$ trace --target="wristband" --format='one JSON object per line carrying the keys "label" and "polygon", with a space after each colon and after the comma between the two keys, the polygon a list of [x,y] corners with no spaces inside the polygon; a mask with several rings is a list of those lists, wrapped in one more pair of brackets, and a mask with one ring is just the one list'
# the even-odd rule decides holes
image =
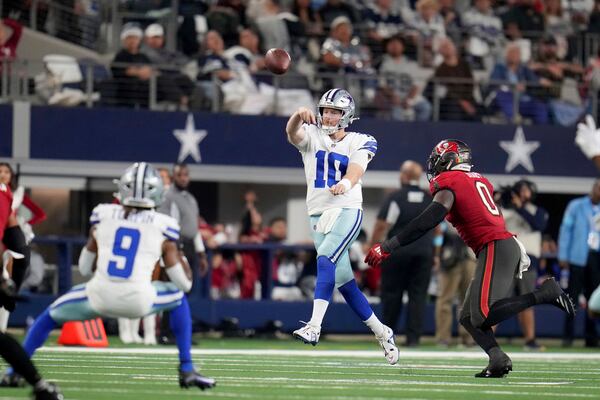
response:
{"label": "wristband", "polygon": [[349,191],[352,187],[352,184],[349,179],[345,178],[338,182],[338,183],[344,186],[345,187],[345,191]]}

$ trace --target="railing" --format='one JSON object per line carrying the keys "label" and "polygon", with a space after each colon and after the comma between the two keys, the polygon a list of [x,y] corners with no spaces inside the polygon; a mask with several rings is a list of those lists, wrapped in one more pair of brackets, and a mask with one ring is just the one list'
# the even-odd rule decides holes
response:
{"label": "railing", "polygon": [[[35,236],[34,243],[41,246],[50,246],[56,248],[57,295],[65,294],[72,286],[72,269],[82,247],[86,242],[85,237],[47,236]],[[261,253],[261,274],[260,278],[261,290],[261,298],[265,300],[271,299],[271,293],[274,281],[272,268],[277,252],[293,252],[314,251],[314,247],[309,245],[293,245],[271,244],[265,244],[225,244],[214,250],[221,251],[227,250],[238,252],[256,251]],[[208,251],[209,269],[205,276],[195,280],[193,293],[202,298],[208,298],[210,294],[211,276],[210,259],[213,251]]]}
{"label": "railing", "polygon": [[[404,116],[401,107],[392,100],[403,78],[394,75],[319,73],[304,75],[290,72],[283,76],[274,76],[268,73],[246,74],[247,79],[237,78],[226,83],[219,81],[214,75],[212,80],[195,81],[195,72],[184,74],[170,65],[152,65],[152,73],[146,81],[116,77],[111,73],[118,69],[126,69],[130,64],[111,64],[112,72],[105,66],[91,61],[59,58],[44,62],[28,60],[5,61],[0,67],[0,102],[19,100],[29,101],[35,104],[126,107],[159,110],[209,110],[215,112],[239,112],[240,108],[229,104],[227,96],[231,94],[233,82],[242,93],[236,97],[255,95],[267,104],[262,114],[290,115],[293,111],[291,99],[300,94],[301,101],[312,103],[325,91],[332,87],[345,87],[355,96],[361,116],[374,116],[385,119],[415,119],[414,115]],[[432,111],[429,120],[471,119],[456,103],[449,101],[457,88],[463,87],[472,88],[468,96],[473,98],[476,112],[473,119],[497,123],[520,123],[523,119],[522,111],[519,107],[519,101],[524,94],[530,94],[542,103],[548,103],[548,95],[539,93],[551,91],[559,98],[569,92],[572,101],[584,111],[598,117],[598,88],[571,80],[565,80],[561,85],[550,87],[527,83],[526,92],[519,91],[519,86],[508,82],[490,81],[485,78],[471,80],[453,79],[431,79],[412,82],[422,88]],[[512,93],[512,112],[505,110],[499,113],[494,103],[493,88]],[[258,82],[266,83],[267,91],[261,91]],[[180,87],[182,79],[188,88]],[[192,98],[183,102],[184,95]]]}

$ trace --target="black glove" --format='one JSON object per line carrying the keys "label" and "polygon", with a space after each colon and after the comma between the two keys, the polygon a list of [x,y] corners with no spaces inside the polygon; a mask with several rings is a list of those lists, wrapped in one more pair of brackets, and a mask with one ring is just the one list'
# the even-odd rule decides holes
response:
{"label": "black glove", "polygon": [[4,279],[0,278],[0,305],[10,312],[12,312],[15,308],[15,302],[17,295],[16,290],[16,286],[12,279]]}

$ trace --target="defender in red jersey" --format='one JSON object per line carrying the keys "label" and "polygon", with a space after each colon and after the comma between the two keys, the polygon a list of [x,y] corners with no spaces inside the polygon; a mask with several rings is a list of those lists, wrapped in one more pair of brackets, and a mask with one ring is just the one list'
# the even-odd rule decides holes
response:
{"label": "defender in red jersey", "polygon": [[492,199],[493,187],[485,177],[471,170],[471,149],[463,142],[448,138],[435,146],[428,161],[428,175],[433,201],[429,207],[407,225],[402,232],[380,244],[373,245],[364,261],[371,265],[377,265],[394,251],[414,241],[439,224],[445,218],[455,227],[466,244],[470,246],[477,255],[477,266],[475,274],[466,294],[459,321],[489,356],[489,364],[475,377],[502,377],[512,370],[512,361],[499,347],[492,330],[493,326],[529,307],[539,304],[552,304],[572,316],[575,312],[573,304],[554,279],[548,279],[534,292],[510,298],[515,279],[520,279],[523,271],[529,267],[529,258],[516,238],[506,230],[503,216]]}

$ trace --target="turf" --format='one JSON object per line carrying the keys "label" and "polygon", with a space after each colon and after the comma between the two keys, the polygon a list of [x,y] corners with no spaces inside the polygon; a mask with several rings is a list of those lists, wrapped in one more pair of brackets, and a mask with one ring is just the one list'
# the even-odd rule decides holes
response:
{"label": "turf", "polygon": [[[247,399],[317,400],[324,399],[512,399],[600,399],[600,353],[554,352],[553,348],[543,353],[509,352],[513,358],[514,372],[504,379],[476,379],[472,376],[486,365],[485,355],[478,351],[436,351],[432,346],[420,352],[401,348],[401,360],[397,366],[388,366],[373,341],[338,342],[325,341],[315,348],[288,340],[229,339],[225,340],[204,340],[194,351],[194,359],[203,373],[217,379],[219,386],[208,393],[194,389],[180,390],[177,384],[177,357],[174,347],[119,346],[114,341],[108,350],[88,351],[77,348],[50,347],[41,350],[34,359],[44,376],[60,385],[67,399],[87,399],[160,400],[189,397]],[[0,389],[0,399],[26,398],[30,389]]]}

